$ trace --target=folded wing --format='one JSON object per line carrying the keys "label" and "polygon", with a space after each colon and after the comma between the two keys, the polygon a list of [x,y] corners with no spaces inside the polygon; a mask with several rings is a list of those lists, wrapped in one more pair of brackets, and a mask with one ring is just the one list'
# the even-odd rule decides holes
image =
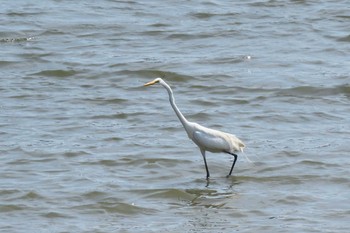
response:
{"label": "folded wing", "polygon": [[212,130],[208,132],[204,131],[195,131],[193,134],[193,141],[202,149],[207,150],[205,151],[216,152],[229,151],[230,147],[229,143],[225,137],[225,135],[219,134],[222,132],[216,132]]}

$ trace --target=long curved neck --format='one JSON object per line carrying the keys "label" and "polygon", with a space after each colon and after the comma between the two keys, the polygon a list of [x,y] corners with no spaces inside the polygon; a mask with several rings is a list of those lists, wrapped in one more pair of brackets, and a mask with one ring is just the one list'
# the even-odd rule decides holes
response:
{"label": "long curved neck", "polygon": [[177,116],[184,127],[187,131],[188,122],[184,116],[183,115],[178,108],[175,103],[175,100],[172,89],[171,90],[170,86],[163,81],[159,83],[167,90],[169,97],[169,101]]}

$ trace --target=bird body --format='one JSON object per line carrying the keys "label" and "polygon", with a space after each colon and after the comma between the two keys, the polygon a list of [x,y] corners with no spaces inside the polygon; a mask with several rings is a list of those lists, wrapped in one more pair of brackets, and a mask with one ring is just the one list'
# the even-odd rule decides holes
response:
{"label": "bird body", "polygon": [[243,151],[244,146],[243,142],[234,135],[205,127],[198,124],[194,122],[195,128],[192,138],[191,138],[198,147],[202,148],[207,151],[215,153],[222,152],[229,152],[233,153],[237,151]]}
{"label": "bird body", "polygon": [[234,135],[205,127],[197,123],[188,121],[183,115],[177,107],[175,101],[172,90],[168,84],[161,78],[157,78],[152,81],[143,85],[147,86],[159,83],[167,90],[169,97],[169,101],[180,121],[184,127],[187,134],[190,139],[199,147],[203,157],[207,174],[207,180],[209,177],[209,170],[207,165],[205,152],[207,151],[215,153],[224,152],[230,154],[234,156],[234,161],[231,168],[230,172],[228,176],[230,176],[232,172],[234,166],[238,156],[234,153],[239,151],[242,152],[245,146],[243,142]]}

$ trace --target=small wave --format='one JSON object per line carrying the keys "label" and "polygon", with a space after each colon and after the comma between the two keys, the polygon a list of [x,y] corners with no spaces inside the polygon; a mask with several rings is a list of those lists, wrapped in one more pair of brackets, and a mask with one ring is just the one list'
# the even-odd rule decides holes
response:
{"label": "small wave", "polygon": [[150,79],[160,77],[166,80],[167,81],[169,81],[174,82],[172,81],[184,82],[193,78],[192,76],[185,75],[178,73],[174,72],[166,71],[155,69],[143,69],[139,70],[125,70],[119,71],[119,73],[124,75],[135,76],[144,77]]}
{"label": "small wave", "polygon": [[34,39],[34,37],[20,37],[16,38],[0,38],[0,43],[12,43],[21,42],[30,41]]}
{"label": "small wave", "polygon": [[82,156],[90,155],[91,154],[85,151],[67,151],[69,152],[65,152],[63,155],[63,156],[71,158],[75,157]]}
{"label": "small wave", "polygon": [[218,105],[214,102],[207,99],[197,99],[195,100],[189,101],[195,105],[204,106],[208,107],[209,106],[214,106]]}
{"label": "small wave", "polygon": [[337,95],[342,94],[349,95],[350,93],[350,86],[347,84],[343,84],[345,85],[340,85],[332,87],[323,87],[305,86],[301,86],[284,89],[280,90],[276,90],[277,95],[282,96],[294,96],[307,95],[322,96]]}
{"label": "small wave", "polygon": [[122,98],[107,98],[98,97],[94,98],[84,98],[81,100],[86,101],[99,104],[121,104],[126,102],[129,100]]}
{"label": "small wave", "polygon": [[124,113],[115,113],[117,114],[112,114],[106,115],[108,114],[100,115],[95,115],[90,118],[93,119],[126,119],[131,115]]}
{"label": "small wave", "polygon": [[0,204],[0,212],[5,213],[3,212],[7,212],[20,211],[26,209],[26,207],[22,205],[6,204]]}
{"label": "small wave", "polygon": [[114,213],[122,215],[127,215],[125,216],[132,215],[146,214],[156,211],[153,209],[149,208],[145,208],[135,205],[137,204],[131,203],[122,203],[117,200],[111,199],[111,200],[107,198],[108,199],[101,200],[101,201],[94,204],[90,204],[73,207],[76,209],[94,211],[101,211],[109,213]]}
{"label": "small wave", "polygon": [[71,216],[57,212],[49,211],[51,212],[48,212],[44,214],[42,214],[42,216],[50,219],[55,218],[71,218]]}
{"label": "small wave", "polygon": [[108,193],[99,191],[89,191],[91,192],[87,192],[82,195],[84,198],[85,199],[94,200],[104,198],[108,196]]}
{"label": "small wave", "polygon": [[68,77],[76,75],[78,72],[74,70],[44,70],[37,73],[34,73],[34,75],[42,76],[57,77]]}
{"label": "small wave", "polygon": [[26,193],[19,198],[22,199],[28,199],[32,200],[35,199],[42,200],[44,197],[39,194],[38,193],[34,191],[29,191],[31,192]]}
{"label": "small wave", "polygon": [[190,193],[182,190],[176,189],[161,189],[157,190],[155,189],[153,190],[149,190],[149,195],[148,193],[147,197],[152,198],[162,198],[178,200],[184,200],[191,201],[196,198],[196,195]]}
{"label": "small wave", "polygon": [[344,37],[342,37],[338,39],[337,40],[337,41],[342,42],[350,42],[350,35]]}

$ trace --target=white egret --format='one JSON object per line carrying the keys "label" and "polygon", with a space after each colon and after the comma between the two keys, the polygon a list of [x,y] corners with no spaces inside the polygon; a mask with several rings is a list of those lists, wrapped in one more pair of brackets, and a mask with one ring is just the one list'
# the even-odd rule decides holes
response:
{"label": "white egret", "polygon": [[198,146],[200,150],[203,157],[207,175],[207,180],[210,175],[206,160],[206,151],[217,153],[222,152],[227,153],[235,157],[229,173],[227,177],[231,175],[237,159],[235,152],[239,151],[243,152],[244,144],[241,140],[234,135],[205,127],[193,122],[189,122],[183,115],[177,107],[175,101],[172,90],[168,84],[161,78],[157,78],[152,81],[143,85],[146,86],[152,85],[158,83],[162,85],[167,91],[169,96],[169,100],[172,107],[187,133],[189,138]]}

